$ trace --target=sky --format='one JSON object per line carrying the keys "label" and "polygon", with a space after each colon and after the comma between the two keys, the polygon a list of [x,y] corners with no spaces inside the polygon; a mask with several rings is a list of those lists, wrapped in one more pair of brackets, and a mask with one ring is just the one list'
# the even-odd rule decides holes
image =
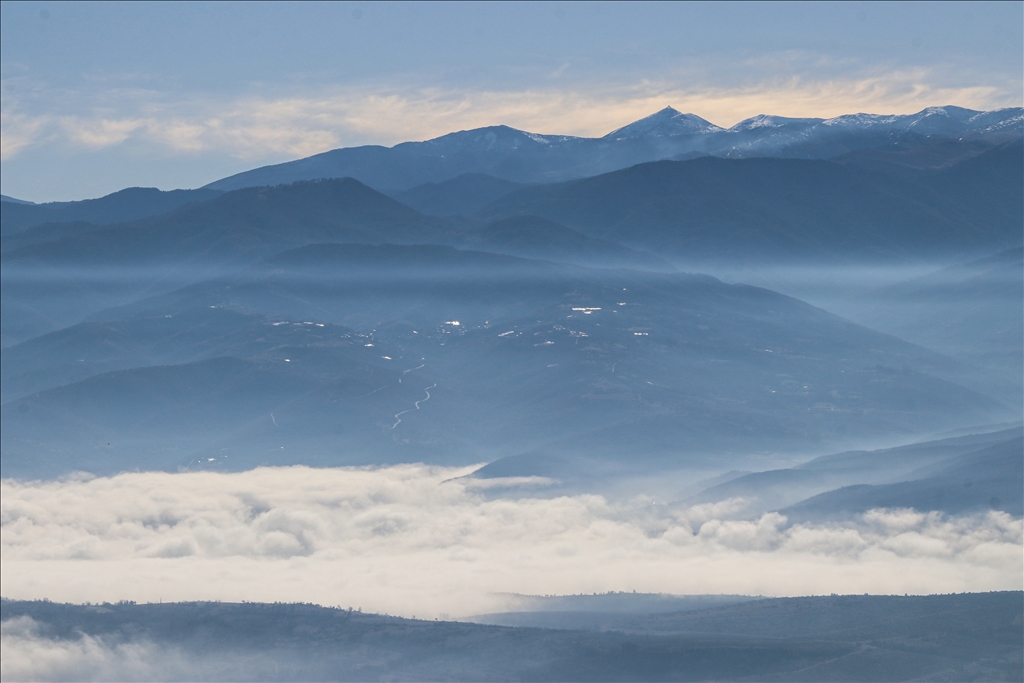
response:
{"label": "sky", "polygon": [[758,114],[828,117],[846,113],[913,113],[927,106],[952,104],[980,110],[1022,105],[1024,81],[1024,5],[1020,3],[328,3],[70,3],[0,2],[0,78],[2,85],[0,192],[34,202],[98,197],[131,185],[167,189],[197,187],[231,174],[340,147],[428,139],[456,130],[502,124],[539,133],[598,136],[667,106],[695,113],[723,127]]}

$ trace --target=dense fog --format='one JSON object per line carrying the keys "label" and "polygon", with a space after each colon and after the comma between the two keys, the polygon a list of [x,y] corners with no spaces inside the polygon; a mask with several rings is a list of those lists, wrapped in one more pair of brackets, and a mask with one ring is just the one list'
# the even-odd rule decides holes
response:
{"label": "dense fog", "polygon": [[[4,595],[75,602],[208,600],[307,601],[419,617],[501,611],[500,593],[561,594],[624,590],[684,594],[715,593],[786,595],[831,593],[929,593],[1017,588],[1022,570],[1020,519],[997,511],[955,516],[908,510],[873,510],[845,521],[790,524],[777,512],[733,520],[744,504],[738,499],[689,507],[659,505],[643,497],[617,503],[597,495],[538,497],[526,492],[545,488],[545,480],[512,481],[463,479],[471,470],[412,465],[360,469],[261,468],[242,473],[139,473],[38,483],[5,481],[3,487]],[[513,497],[488,495],[494,486],[517,484],[521,493]]]}

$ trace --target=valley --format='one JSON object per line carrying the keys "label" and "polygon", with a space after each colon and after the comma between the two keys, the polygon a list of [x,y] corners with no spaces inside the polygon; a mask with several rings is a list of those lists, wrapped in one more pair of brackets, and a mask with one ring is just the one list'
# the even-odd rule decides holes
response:
{"label": "valley", "polygon": [[[100,199],[39,205],[3,200],[0,394],[5,560],[4,639],[20,652],[93,653],[92,677],[319,680],[1020,680],[1020,520],[1024,516],[1022,174],[1020,109],[978,113],[945,106],[907,117],[757,118],[727,129],[668,109],[595,140],[491,127],[388,148],[348,148],[232,176],[197,190],[127,189]],[[370,612],[306,604],[310,596],[342,602],[365,595]],[[102,566],[103,580],[58,582],[53,577],[88,574]]]}

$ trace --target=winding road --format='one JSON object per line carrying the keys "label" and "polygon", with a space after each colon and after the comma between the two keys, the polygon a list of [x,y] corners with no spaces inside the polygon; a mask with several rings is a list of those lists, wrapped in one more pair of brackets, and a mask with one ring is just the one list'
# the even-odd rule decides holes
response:
{"label": "winding road", "polygon": [[393,430],[402,422],[401,415],[420,409],[420,404],[427,401],[431,398],[430,390],[436,387],[437,383],[435,383],[424,389],[426,395],[425,398],[419,400],[414,403],[414,408],[399,412],[394,416],[396,421],[391,428]]}

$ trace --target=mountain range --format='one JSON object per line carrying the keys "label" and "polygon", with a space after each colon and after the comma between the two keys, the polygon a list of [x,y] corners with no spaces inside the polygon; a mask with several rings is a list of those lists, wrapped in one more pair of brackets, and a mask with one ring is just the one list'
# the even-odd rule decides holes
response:
{"label": "mountain range", "polygon": [[[95,200],[37,205],[4,200],[0,244],[3,359],[0,380],[3,477],[54,477],[79,469],[105,474],[134,469],[246,469],[263,464],[361,465],[421,461],[457,466],[486,462],[475,478],[544,477],[556,491],[605,490],[624,481],[661,478],[681,502],[719,502],[740,489],[756,511],[785,509],[793,516],[849,514],[873,500],[957,511],[995,507],[1018,515],[1019,500],[1004,489],[1019,479],[1014,435],[954,454],[890,471],[885,462],[912,462],[893,450],[865,468],[797,467],[793,461],[855,449],[919,445],[950,429],[1011,429],[1021,410],[1024,149],[1020,108],[986,113],[942,106],[904,117],[857,115],[825,120],[756,117],[726,129],[669,108],[597,139],[536,135],[502,127],[465,131],[421,143],[345,149],[228,178],[199,190],[129,189]],[[769,284],[780,271],[811,277],[806,302]],[[839,272],[867,273],[836,307],[813,290],[840,288]],[[969,495],[952,494],[967,468],[980,472]],[[710,477],[715,482],[694,491],[691,483]]]}
{"label": "mountain range", "polygon": [[[942,257],[951,253],[984,253],[1019,246],[1021,240],[1024,145],[1019,137],[943,170],[909,179],[826,161],[793,159],[700,159],[648,163],[582,180],[524,188],[510,187],[468,218],[427,216],[350,178],[235,190],[158,215],[109,226],[81,223],[37,226],[6,236],[3,257],[6,263],[95,264],[223,261],[243,264],[283,249],[319,242],[383,242],[469,244],[496,234],[494,228],[475,233],[473,228],[498,220],[532,215],[549,220],[545,227],[513,241],[531,255],[558,242],[568,249],[566,227],[581,234],[572,240],[580,253],[609,256],[610,242],[627,247],[652,250],[684,261],[731,260],[875,260]],[[480,177],[460,188],[476,195]]]}
{"label": "mountain range", "polygon": [[598,138],[535,134],[500,125],[453,133],[423,142],[406,142],[393,147],[367,146],[332,150],[308,158],[247,171],[208,184],[207,189],[225,190],[335,177],[353,177],[378,190],[398,193],[425,183],[446,181],[465,173],[481,173],[517,183],[547,183],[592,176],[651,161],[709,155],[737,158],[772,156],[786,158],[825,159],[856,151],[917,142],[980,141],[990,146],[1019,137],[1024,115],[1020,107],[982,112],[951,106],[928,108],[915,114],[901,116],[858,114],[826,119],[759,115],[723,129],[695,115],[681,113],[670,107]]}

